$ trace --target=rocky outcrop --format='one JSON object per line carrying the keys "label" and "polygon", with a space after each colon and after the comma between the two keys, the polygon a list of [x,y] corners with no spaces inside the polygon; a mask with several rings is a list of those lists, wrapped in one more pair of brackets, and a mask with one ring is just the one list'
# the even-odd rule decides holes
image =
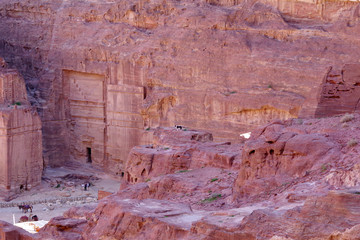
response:
{"label": "rocky outcrop", "polygon": [[83,239],[81,235],[85,229],[87,221],[85,220],[60,217],[55,217],[50,220],[39,232],[36,236],[42,239],[70,239],[79,240]]}
{"label": "rocky outcrop", "polygon": [[14,194],[24,190],[29,189],[37,185],[41,182],[41,178],[43,166],[42,151],[42,146],[41,123],[37,113],[30,105],[27,98],[24,81],[15,70],[0,68],[0,161],[0,188],[1,198],[7,200]]}
{"label": "rocky outcrop", "polygon": [[125,166],[124,179],[130,183],[134,183],[143,182],[154,177],[166,174],[170,174],[179,171],[186,171],[189,169],[199,168],[208,166],[228,169],[234,167],[235,169],[238,165],[242,145],[238,144],[231,144],[230,142],[222,143],[216,143],[212,142],[213,138],[211,133],[193,130],[182,127],[182,129],[170,128],[158,128],[154,130],[149,130],[153,136],[152,144],[148,145],[134,147],[130,153]]}
{"label": "rocky outcrop", "polygon": [[[178,239],[186,236],[186,229],[183,227],[192,219],[186,220],[186,216],[191,215],[192,211],[187,205],[179,204],[156,200],[148,200],[140,201],[132,199],[117,200],[108,198],[108,200],[102,201],[93,213],[88,221],[88,226],[82,235],[84,239],[101,239],[107,236],[119,239],[137,239],[141,238],[152,239]],[[184,223],[172,223],[171,219],[175,216],[184,216]],[[115,223],[110,225],[109,222]]]}
{"label": "rocky outcrop", "polygon": [[[358,206],[360,202],[358,175],[358,154],[360,147],[355,140],[359,138],[359,114],[352,115],[318,119],[296,119],[285,121],[276,121],[252,132],[252,137],[243,144],[226,144],[212,143],[210,133],[188,129],[185,131],[172,128],[149,129],[147,132],[155,147],[159,149],[159,156],[163,156],[164,147],[178,150],[193,145],[194,153],[204,151],[196,156],[209,156],[213,153],[229,153],[235,149],[239,150],[232,166],[224,165],[220,168],[210,167],[214,158],[208,158],[208,166],[191,169],[184,169],[168,174],[168,168],[157,164],[153,170],[158,176],[154,175],[144,180],[139,177],[138,183],[126,184],[125,180],[118,192],[104,198],[96,205],[70,209],[61,217],[55,218],[37,234],[31,237],[35,239],[100,239],[104,238],[129,239],[245,239],[294,239],[317,239],[321,240],[340,239],[357,239],[359,234],[360,214]],[[197,157],[191,156],[191,163],[197,162]]]}
{"label": "rocky outcrop", "polygon": [[330,141],[323,135],[315,133],[310,133],[292,128],[287,128],[285,123],[281,122],[275,122],[253,133],[250,140],[246,142],[242,154],[242,161],[238,178],[235,185],[235,192],[241,195],[253,195],[276,188],[297,178],[303,177],[307,175],[312,171],[320,169],[323,164],[339,157],[338,154],[339,149],[336,144]]}
{"label": "rocky outcrop", "polygon": [[360,196],[356,194],[331,192],[325,196],[309,198],[305,203],[304,206],[285,211],[279,211],[259,210],[255,211],[243,220],[241,230],[245,232],[252,233],[257,236],[257,239],[269,239],[275,236],[282,237],[286,239],[336,239],[335,236],[349,236],[349,232],[354,232],[354,235],[347,239],[356,239],[358,224],[359,226],[359,212],[357,206],[360,200]]}

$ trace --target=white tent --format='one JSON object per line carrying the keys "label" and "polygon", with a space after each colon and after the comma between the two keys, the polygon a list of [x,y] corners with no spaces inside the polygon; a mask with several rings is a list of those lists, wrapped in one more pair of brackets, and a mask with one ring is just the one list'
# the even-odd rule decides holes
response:
{"label": "white tent", "polygon": [[39,221],[32,221],[19,223],[15,223],[14,225],[23,229],[31,233],[37,233],[37,230],[41,229],[44,226],[49,222],[47,221],[41,220]]}

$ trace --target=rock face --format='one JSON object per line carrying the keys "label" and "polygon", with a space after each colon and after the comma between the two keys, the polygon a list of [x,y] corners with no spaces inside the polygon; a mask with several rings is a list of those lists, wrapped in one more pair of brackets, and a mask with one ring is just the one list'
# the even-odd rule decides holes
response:
{"label": "rock face", "polygon": [[[124,170],[126,158],[132,147],[147,142],[142,139],[143,129],[178,124],[193,128],[212,132],[216,141],[238,140],[238,132],[246,132],[275,119],[332,115],[340,112],[356,110],[358,101],[356,81],[359,50],[357,38],[359,30],[359,3],[348,1],[239,1],[231,0],[185,1],[167,0],[146,1],[140,0],[131,2],[123,0],[109,1],[54,1],[38,0],[27,2],[16,0],[5,0],[0,2],[0,53],[11,66],[17,68],[25,78],[31,103],[37,108],[43,123],[44,149],[44,159],[46,164],[57,166],[69,158],[82,162],[90,162],[113,173],[121,174]],[[326,106],[340,106],[345,106],[331,110]],[[341,83],[342,73],[345,84]],[[332,83],[334,77],[339,79]]]}
{"label": "rock face", "polygon": [[342,69],[335,69],[331,66],[329,70],[324,79],[320,95],[319,105],[315,115],[321,117],[329,115],[342,114],[348,112],[358,111],[360,108],[359,102],[360,100],[359,96],[360,90],[360,64],[345,64]]}
{"label": "rock face", "polygon": [[27,95],[24,82],[15,70],[0,68],[0,146],[1,144],[0,153],[0,190],[2,194],[2,198],[7,198],[12,194],[33,187],[41,182],[41,178],[43,166],[42,148],[41,122],[37,113],[30,105],[27,99]]}
{"label": "rock face", "polygon": [[190,169],[205,167],[231,168],[234,166],[236,169],[236,160],[239,160],[242,145],[237,144],[231,145],[231,142],[219,143],[212,142],[213,138],[212,134],[206,132],[187,129],[165,128],[158,128],[148,132],[153,135],[152,144],[134,147],[131,151],[127,160],[124,171],[125,181],[132,183],[142,182],[161,175],[173,173],[179,171],[186,171]]}
{"label": "rock face", "polygon": [[[273,122],[252,132],[252,137],[243,144],[228,144],[212,143],[211,133],[189,129],[185,131],[172,128],[160,128],[147,131],[154,147],[153,158],[165,160],[152,165],[146,179],[135,169],[136,164],[131,165],[135,176],[139,176],[138,181],[123,185],[118,192],[103,199],[96,205],[70,209],[61,217],[54,218],[40,232],[28,239],[61,239],[65,240],[80,239],[161,239],[208,240],[237,239],[244,240],[255,239],[274,240],[278,239],[295,240],[307,239],[318,240],[345,239],[355,240],[359,238],[360,215],[359,206],[360,202],[358,174],[360,145],[354,143],[354,139],[359,139],[360,114],[317,119],[297,119]],[[189,161],[190,165],[198,166],[169,174],[170,165],[163,167],[171,157],[165,158],[164,152],[173,149],[177,151],[188,148],[193,145]],[[231,152],[236,154],[232,166],[218,159],[210,156],[225,155]],[[0,226],[0,232],[9,232],[8,226]],[[15,228],[11,228],[12,234],[23,234]],[[237,148],[239,152],[232,152]],[[204,163],[205,156],[209,156]]]}
{"label": "rock face", "polygon": [[316,133],[306,133],[306,131],[298,131],[293,128],[287,128],[285,123],[281,122],[275,122],[260,129],[253,133],[251,139],[246,142],[242,154],[242,161],[238,178],[235,185],[235,190],[241,194],[257,194],[260,192],[269,191],[295,179],[300,177],[305,176],[315,169],[319,169],[321,165],[333,159],[337,158],[339,149],[338,147],[323,135]]}

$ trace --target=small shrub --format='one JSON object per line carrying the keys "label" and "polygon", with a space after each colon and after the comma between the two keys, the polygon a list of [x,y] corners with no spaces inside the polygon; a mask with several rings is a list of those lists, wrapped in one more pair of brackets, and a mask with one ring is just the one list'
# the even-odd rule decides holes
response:
{"label": "small shrub", "polygon": [[186,127],[185,129],[184,127],[183,131],[187,131]]}
{"label": "small shrub", "polygon": [[359,142],[355,139],[352,139],[348,141],[347,146],[349,147],[353,147],[357,145],[358,143]]}
{"label": "small shrub", "polygon": [[325,164],[324,163],[321,167],[321,172],[325,172],[327,170],[328,166]]}
{"label": "small shrub", "polygon": [[164,150],[169,150],[170,148],[169,147],[165,147]]}
{"label": "small shrub", "polygon": [[220,194],[213,194],[211,197],[201,200],[202,203],[211,202],[212,202],[222,197],[222,195]]}
{"label": "small shrub", "polygon": [[221,93],[226,96],[231,96],[229,95],[234,94],[238,92],[236,91],[229,91]]}
{"label": "small shrub", "polygon": [[218,178],[214,178],[210,180],[210,182],[214,182],[218,180]]}
{"label": "small shrub", "polygon": [[151,179],[146,179],[145,182],[147,182],[151,181]]}
{"label": "small shrub", "polygon": [[182,173],[190,171],[188,170],[181,170],[176,173]]}
{"label": "small shrub", "polygon": [[149,127],[144,130],[148,131],[150,130],[150,127]]}
{"label": "small shrub", "polygon": [[272,83],[271,85],[270,83],[267,87],[270,89],[273,89]]}
{"label": "small shrub", "polygon": [[345,114],[340,120],[341,123],[343,123],[351,121],[354,119],[354,115],[352,114]]}

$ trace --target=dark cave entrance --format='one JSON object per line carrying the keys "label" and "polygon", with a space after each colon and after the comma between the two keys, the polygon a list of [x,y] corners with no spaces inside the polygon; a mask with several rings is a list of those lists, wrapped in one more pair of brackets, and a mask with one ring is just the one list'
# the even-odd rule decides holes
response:
{"label": "dark cave entrance", "polygon": [[92,156],[91,155],[92,149],[88,147],[87,149],[86,147],[87,159],[87,163],[92,163]]}

